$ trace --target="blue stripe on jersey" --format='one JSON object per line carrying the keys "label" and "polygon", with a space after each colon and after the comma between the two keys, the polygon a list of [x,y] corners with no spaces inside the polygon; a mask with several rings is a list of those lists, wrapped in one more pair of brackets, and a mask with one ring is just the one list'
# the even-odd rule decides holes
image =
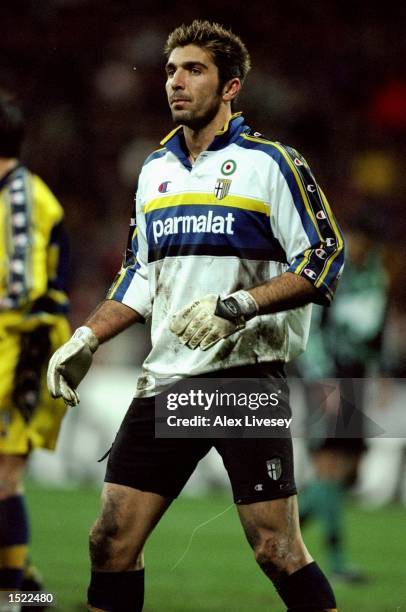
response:
{"label": "blue stripe on jersey", "polygon": [[338,257],[333,261],[328,272],[326,276],[323,280],[323,285],[328,286],[330,290],[334,296],[334,294],[339,277],[338,276],[344,265],[345,259],[343,250]]}
{"label": "blue stripe on jersey", "polygon": [[195,254],[199,248],[202,254],[211,254],[215,256],[239,255],[244,258],[282,262],[286,262],[286,254],[277,239],[273,236],[268,217],[263,214],[253,211],[218,205],[211,207],[207,205],[181,205],[173,207],[153,210],[146,214],[146,232],[149,251],[149,261],[161,259],[164,253]]}
{"label": "blue stripe on jersey", "polygon": [[319,236],[314,224],[307,211],[298,184],[294,175],[285,158],[272,142],[266,143],[248,140],[242,136],[236,143],[239,146],[246,149],[257,150],[265,153],[277,163],[281,172],[285,179],[291,192],[294,204],[300,216],[303,226],[311,244],[319,242]]}
{"label": "blue stripe on jersey", "polygon": [[136,272],[140,267],[139,263],[135,261],[135,264],[126,268],[121,270],[117,276],[111,287],[107,293],[108,299],[113,299],[117,301],[122,301],[123,298],[133,279]]}
{"label": "blue stripe on jersey", "polygon": [[66,292],[67,281],[69,273],[69,265],[70,261],[69,254],[69,241],[67,232],[63,222],[61,222],[52,227],[49,243],[58,249],[58,261],[55,278],[48,277],[48,288]]}
{"label": "blue stripe on jersey", "polygon": [[150,154],[146,159],[143,164],[143,166],[145,166],[152,161],[156,159],[158,159],[162,157],[167,153],[167,149],[166,148],[162,148],[155,151]]}
{"label": "blue stripe on jersey", "polygon": [[215,257],[235,257],[240,259],[260,261],[268,261],[285,263],[284,255],[276,248],[273,251],[271,246],[267,249],[248,248],[236,247],[232,245],[206,244],[169,244],[159,248],[149,250],[149,263],[164,259],[165,257],[203,255],[207,255]]}

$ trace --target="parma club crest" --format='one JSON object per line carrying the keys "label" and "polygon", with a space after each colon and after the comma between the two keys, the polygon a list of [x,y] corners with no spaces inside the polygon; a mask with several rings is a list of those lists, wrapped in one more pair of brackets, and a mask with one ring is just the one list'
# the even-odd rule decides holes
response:
{"label": "parma club crest", "polygon": [[277,457],[270,460],[266,461],[268,476],[275,481],[279,479],[282,473],[282,469],[281,458]]}
{"label": "parma club crest", "polygon": [[230,179],[218,178],[214,189],[214,193],[217,199],[221,200],[222,199],[226,197],[229,192],[231,184],[232,181]]}

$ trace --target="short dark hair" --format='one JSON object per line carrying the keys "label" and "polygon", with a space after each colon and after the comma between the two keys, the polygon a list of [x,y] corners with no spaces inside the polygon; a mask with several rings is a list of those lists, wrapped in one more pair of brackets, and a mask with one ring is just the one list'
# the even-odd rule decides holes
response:
{"label": "short dark hair", "polygon": [[202,47],[210,53],[214,62],[218,69],[220,82],[221,86],[233,78],[238,78],[243,82],[251,66],[250,56],[242,40],[230,30],[217,23],[207,21],[195,20],[189,25],[183,24],[174,30],[168,37],[164,50],[167,59],[176,47],[182,47],[192,44]]}
{"label": "short dark hair", "polygon": [[4,91],[0,90],[0,157],[11,158],[20,156],[21,147],[25,133],[25,124],[23,112],[20,105],[12,94]]}

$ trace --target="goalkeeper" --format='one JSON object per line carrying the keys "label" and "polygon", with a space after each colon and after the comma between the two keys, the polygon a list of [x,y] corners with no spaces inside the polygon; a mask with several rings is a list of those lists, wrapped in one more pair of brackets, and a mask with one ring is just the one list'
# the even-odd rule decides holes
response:
{"label": "goalkeeper", "polygon": [[[62,222],[63,210],[51,192],[38,176],[34,175],[19,161],[20,149],[24,134],[24,120],[19,104],[7,92],[0,93],[0,355],[0,590],[35,589],[39,587],[28,563],[28,520],[23,491],[22,482],[30,453],[37,448],[54,449],[65,409],[64,401],[51,398],[46,387],[44,376],[49,355],[69,337],[69,328],[66,317],[67,299],[64,290],[64,278],[67,267],[67,246]],[[16,609],[0,603],[0,610]]]}
{"label": "goalkeeper", "polygon": [[124,419],[109,456],[101,513],[90,534],[92,573],[88,594],[89,610],[114,612],[142,610],[144,594],[143,546],[157,522],[181,490],[200,459],[214,446],[222,457],[231,482],[239,516],[257,562],[274,585],[290,612],[336,610],[336,603],[328,581],[303,544],[299,528],[291,438],[178,439],[154,438],[154,398],[179,380],[203,375],[273,379],[284,389],[285,407],[289,410],[283,364],[305,349],[310,319],[311,302],[330,303],[343,262],[343,240],[325,198],[304,159],[296,151],[269,140],[249,128],[240,113],[231,111],[250,66],[249,54],[239,37],[217,24],[198,21],[178,28],[167,38],[166,90],[173,121],[178,127],[161,142],[163,147],[148,157],[141,172],[125,262],[104,303],[51,359],[47,380],[52,394],[73,405],[80,401],[76,388],[87,371],[97,346],[136,322],[152,317],[152,349],[144,363],[134,399]]}

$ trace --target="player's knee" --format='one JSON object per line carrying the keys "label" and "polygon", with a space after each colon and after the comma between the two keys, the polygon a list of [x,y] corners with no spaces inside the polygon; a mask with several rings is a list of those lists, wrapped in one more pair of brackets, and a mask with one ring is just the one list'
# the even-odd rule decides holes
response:
{"label": "player's knee", "polygon": [[278,580],[282,575],[296,571],[308,563],[308,558],[306,551],[300,538],[291,537],[289,534],[277,532],[268,532],[259,538],[255,544],[254,548],[255,558],[260,567],[271,580]]}
{"label": "player's knee", "polygon": [[93,569],[102,569],[116,571],[127,571],[133,568],[136,564],[138,555],[140,551],[136,550],[132,541],[127,538],[125,532],[116,521],[102,517],[95,523],[90,533],[89,542],[90,557]]}
{"label": "player's knee", "polygon": [[266,574],[272,579],[278,578],[280,574],[286,572],[286,561],[289,551],[289,544],[287,536],[273,532],[269,532],[257,540],[254,547],[255,560]]}
{"label": "player's knee", "polygon": [[90,533],[89,542],[89,548],[92,566],[97,568],[107,566],[114,557],[114,552],[116,548],[115,541],[117,538],[118,528],[112,522],[108,523],[100,517],[93,526]]}

